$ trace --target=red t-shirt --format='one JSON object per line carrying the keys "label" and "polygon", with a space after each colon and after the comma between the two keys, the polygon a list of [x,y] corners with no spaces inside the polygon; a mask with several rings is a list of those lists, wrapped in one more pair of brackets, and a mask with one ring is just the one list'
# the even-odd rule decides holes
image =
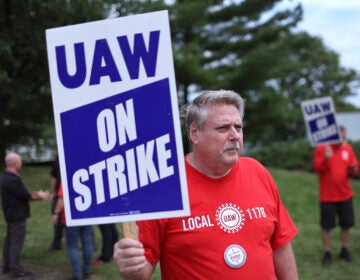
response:
{"label": "red t-shirt", "polygon": [[[358,171],[358,162],[352,148],[349,144],[343,143],[339,146],[334,144],[330,145],[333,153],[331,157],[327,160],[325,158],[325,149],[326,145],[322,144],[316,147],[314,154],[313,161],[314,170],[319,174],[319,200],[322,202],[339,202],[344,201],[352,197],[354,193],[349,181],[349,176],[351,175],[355,176]],[[355,165],[355,169],[350,175],[347,170],[350,165]]]}
{"label": "red t-shirt", "polygon": [[[63,208],[60,214],[61,219],[61,223],[64,225],[66,225],[66,221],[65,212],[64,208]],[[57,194],[57,195],[59,198],[63,198],[62,183],[60,183],[59,188]]]}
{"label": "red t-shirt", "polygon": [[156,263],[160,260],[162,279],[276,279],[273,262],[273,249],[277,249],[290,242],[297,235],[297,230],[280,199],[276,185],[271,176],[261,164],[251,158],[241,157],[237,163],[227,175],[218,179],[211,178],[199,172],[186,162],[186,168],[191,216],[185,217],[138,222],[139,230],[139,240],[144,243],[146,257],[149,262]]}

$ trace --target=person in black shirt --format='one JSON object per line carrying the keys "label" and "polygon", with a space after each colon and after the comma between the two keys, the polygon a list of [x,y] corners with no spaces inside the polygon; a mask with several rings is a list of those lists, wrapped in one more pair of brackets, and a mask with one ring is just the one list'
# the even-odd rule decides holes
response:
{"label": "person in black shirt", "polygon": [[48,198],[49,193],[44,191],[30,192],[26,189],[20,177],[19,172],[22,166],[22,160],[19,154],[12,152],[6,155],[5,160],[6,168],[3,173],[0,186],[1,190],[2,207],[5,220],[7,224],[7,228],[3,246],[3,262],[2,271],[4,275],[10,273],[10,278],[16,278],[23,277],[29,274],[20,264],[20,254],[24,243],[26,231],[26,221],[30,216],[30,212],[29,201],[34,200],[43,200]]}

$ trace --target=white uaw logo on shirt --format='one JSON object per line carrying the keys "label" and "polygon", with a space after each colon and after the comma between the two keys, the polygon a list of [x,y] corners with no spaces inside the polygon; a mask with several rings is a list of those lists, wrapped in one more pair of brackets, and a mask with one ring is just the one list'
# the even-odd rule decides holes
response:
{"label": "white uaw logo on shirt", "polygon": [[245,216],[243,212],[236,204],[232,203],[226,203],[224,204],[223,204],[217,209],[216,213],[216,217],[217,223],[222,230],[229,233],[234,233],[240,231],[244,225],[245,221]]}

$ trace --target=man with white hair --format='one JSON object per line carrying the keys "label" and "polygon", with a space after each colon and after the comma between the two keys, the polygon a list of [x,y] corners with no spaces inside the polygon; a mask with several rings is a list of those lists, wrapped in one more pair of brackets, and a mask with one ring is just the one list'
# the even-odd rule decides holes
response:
{"label": "man with white hair", "polygon": [[275,182],[267,170],[254,159],[240,156],[243,149],[243,130],[244,100],[234,91],[208,91],[198,96],[187,108],[185,121],[192,147],[192,152],[185,156],[185,163],[191,212],[191,216],[137,222],[139,233],[139,240],[125,238],[116,243],[114,249],[114,257],[120,275],[127,279],[150,279],[157,263],[160,262],[161,274],[162,279],[279,279],[294,280],[298,279],[295,260],[290,241],[297,235],[297,230],[281,201]]}
{"label": "man with white hair", "polygon": [[22,160],[20,155],[13,152],[11,152],[6,155],[5,160],[6,168],[3,173],[1,181],[1,195],[3,212],[7,225],[7,230],[3,245],[3,259],[2,274],[10,274],[10,278],[17,278],[24,277],[29,274],[20,264],[20,254],[24,243],[26,231],[26,219],[30,217],[30,212],[29,201],[34,200],[42,200],[48,198],[48,193],[43,191],[29,192],[25,187],[20,177],[19,172],[22,166]]}

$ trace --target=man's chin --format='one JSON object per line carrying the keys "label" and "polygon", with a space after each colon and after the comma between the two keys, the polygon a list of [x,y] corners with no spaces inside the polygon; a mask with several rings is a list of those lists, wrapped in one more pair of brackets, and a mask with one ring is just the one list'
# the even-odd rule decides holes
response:
{"label": "man's chin", "polygon": [[237,159],[240,155],[240,151],[236,149],[232,149],[234,150],[228,150],[225,152],[227,157],[237,157]]}
{"label": "man's chin", "polygon": [[236,163],[237,162],[240,155],[239,153],[234,151],[235,152],[229,153],[227,153],[225,157],[226,162],[229,164],[231,164],[231,165]]}

